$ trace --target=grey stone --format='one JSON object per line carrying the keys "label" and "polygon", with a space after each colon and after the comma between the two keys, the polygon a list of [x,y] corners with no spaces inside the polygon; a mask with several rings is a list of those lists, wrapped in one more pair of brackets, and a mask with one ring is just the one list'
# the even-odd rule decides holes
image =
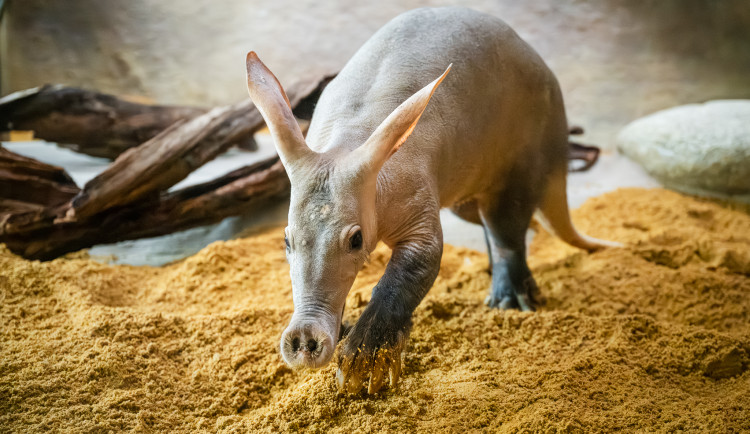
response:
{"label": "grey stone", "polygon": [[717,100],[705,103],[680,106],[661,111],[639,119],[626,126],[620,133],[617,140],[620,151],[643,166],[650,174],[669,188],[688,193],[715,196],[728,196],[743,200],[750,199],[750,100]]}

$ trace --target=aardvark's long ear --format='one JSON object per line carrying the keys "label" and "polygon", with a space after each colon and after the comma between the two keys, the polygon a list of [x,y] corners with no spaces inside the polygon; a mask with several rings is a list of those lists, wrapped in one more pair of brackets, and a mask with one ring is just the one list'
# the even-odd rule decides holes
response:
{"label": "aardvark's long ear", "polygon": [[289,170],[293,164],[304,156],[313,152],[306,144],[299,125],[293,115],[290,103],[279,81],[269,69],[263,64],[254,51],[250,51],[246,57],[248,91],[251,99],[262,115],[272,135],[278,153],[284,166]]}
{"label": "aardvark's long ear", "polygon": [[411,96],[394,110],[376,129],[363,145],[357,148],[348,155],[349,161],[352,166],[376,175],[387,159],[397,151],[413,131],[433,94],[442,81],[446,77],[452,66],[452,63],[441,76]]}

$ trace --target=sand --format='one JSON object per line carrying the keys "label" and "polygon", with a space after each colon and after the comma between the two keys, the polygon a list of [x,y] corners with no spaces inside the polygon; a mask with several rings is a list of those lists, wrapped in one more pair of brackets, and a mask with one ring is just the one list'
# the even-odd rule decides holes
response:
{"label": "sand", "polygon": [[[416,312],[399,388],[375,395],[342,396],[334,388],[334,364],[318,371],[292,371],[282,363],[277,342],[292,313],[290,281],[283,251],[283,231],[278,228],[250,238],[215,243],[181,262],[158,268],[104,265],[81,253],[46,263],[22,260],[0,247],[0,432],[32,431],[241,432],[273,432],[305,429],[311,432],[426,431],[436,432],[525,431],[651,431],[750,432],[750,214],[748,208],[687,197],[663,190],[623,189],[591,200],[573,214],[578,227],[591,235],[626,243],[628,247],[587,254],[541,232],[531,245],[529,262],[547,304],[537,313],[491,310],[482,305],[489,283],[486,255],[466,249],[446,246],[439,279]],[[379,246],[358,279],[347,302],[346,320],[354,320],[362,310],[388,259],[388,250]]]}

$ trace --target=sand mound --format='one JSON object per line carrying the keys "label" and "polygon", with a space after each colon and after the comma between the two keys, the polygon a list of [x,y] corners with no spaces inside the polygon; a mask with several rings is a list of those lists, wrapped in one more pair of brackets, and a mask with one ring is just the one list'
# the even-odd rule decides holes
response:
{"label": "sand mound", "polygon": [[[532,245],[530,264],[548,304],[537,314],[490,310],[482,304],[489,284],[486,255],[446,245],[440,277],[417,312],[399,389],[374,396],[341,397],[334,389],[333,365],[319,371],[291,371],[282,363],[277,349],[278,337],[292,314],[291,293],[281,229],[248,239],[211,244],[198,254],[176,264],[158,268],[102,265],[81,255],[44,263],[26,261],[0,249],[0,431],[92,430],[181,431],[281,431],[305,428],[314,431],[405,431],[528,430],[601,431],[686,430],[723,432],[750,431],[750,216],[745,208],[684,197],[664,190],[625,189],[590,200],[573,216],[578,226],[591,235],[627,243],[630,247],[586,254],[542,233]],[[349,320],[360,314],[389,257],[386,249],[379,248],[359,277],[346,305]]]}

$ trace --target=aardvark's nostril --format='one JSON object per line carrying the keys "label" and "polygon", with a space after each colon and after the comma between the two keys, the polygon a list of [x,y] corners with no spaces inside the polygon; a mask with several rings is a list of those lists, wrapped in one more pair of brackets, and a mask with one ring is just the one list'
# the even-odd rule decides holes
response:
{"label": "aardvark's nostril", "polygon": [[281,354],[285,362],[292,367],[297,367],[320,368],[329,362],[332,357],[335,346],[330,330],[336,327],[325,328],[309,319],[308,321],[298,321],[293,323],[286,329],[282,335],[280,343]]}

